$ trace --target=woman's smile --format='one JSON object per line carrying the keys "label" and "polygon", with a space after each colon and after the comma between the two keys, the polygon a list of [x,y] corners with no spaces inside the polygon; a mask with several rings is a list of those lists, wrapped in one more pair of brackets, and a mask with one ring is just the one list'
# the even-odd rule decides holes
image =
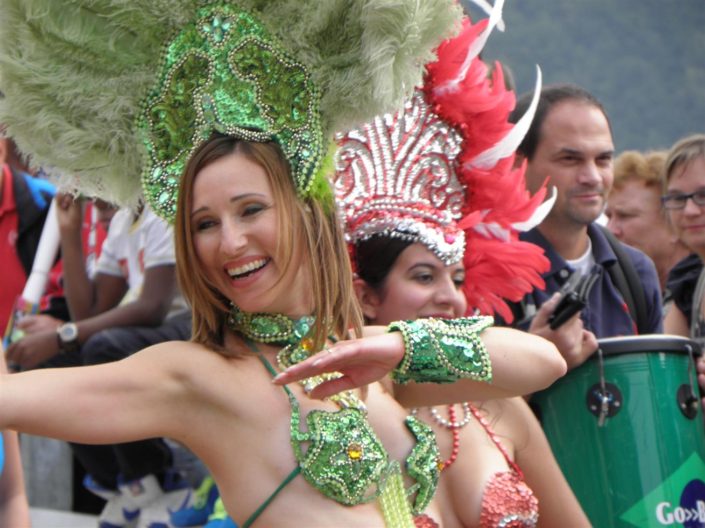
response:
{"label": "woman's smile", "polygon": [[266,266],[271,260],[266,258],[258,258],[247,263],[234,266],[226,266],[226,271],[231,278],[235,280],[242,279],[257,272]]}

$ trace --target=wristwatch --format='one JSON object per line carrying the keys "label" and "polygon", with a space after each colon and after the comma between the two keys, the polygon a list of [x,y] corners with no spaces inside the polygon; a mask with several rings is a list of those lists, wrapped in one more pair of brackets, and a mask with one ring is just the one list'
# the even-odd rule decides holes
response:
{"label": "wristwatch", "polygon": [[78,329],[76,324],[72,322],[67,322],[57,328],[57,335],[60,352],[71,352],[79,350],[78,335]]}

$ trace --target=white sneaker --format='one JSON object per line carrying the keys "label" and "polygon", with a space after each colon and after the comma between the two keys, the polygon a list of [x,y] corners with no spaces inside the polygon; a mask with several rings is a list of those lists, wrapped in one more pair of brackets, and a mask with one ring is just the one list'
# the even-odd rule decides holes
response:
{"label": "white sneaker", "polygon": [[90,475],[86,475],[83,482],[84,488],[107,501],[98,518],[98,528],[134,528],[137,522],[140,510],[134,506],[131,500],[119,491],[103,487],[93,479]]}
{"label": "white sneaker", "polygon": [[133,507],[139,508],[139,515],[138,528],[172,528],[170,521],[171,513],[180,509],[188,507],[192,498],[192,490],[189,484],[174,473],[169,472],[165,477],[163,489],[154,475],[149,475],[140,479],[119,485],[122,495],[129,496]]}
{"label": "white sneaker", "polygon": [[134,508],[131,501],[123,495],[120,494],[108,500],[99,517],[98,524],[98,528],[136,528],[140,515],[140,508]]}

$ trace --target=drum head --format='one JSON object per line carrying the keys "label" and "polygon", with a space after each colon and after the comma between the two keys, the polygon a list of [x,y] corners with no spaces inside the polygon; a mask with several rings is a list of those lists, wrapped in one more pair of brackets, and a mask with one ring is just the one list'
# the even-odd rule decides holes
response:
{"label": "drum head", "polygon": [[659,352],[670,353],[679,353],[689,355],[700,356],[702,352],[700,344],[693,340],[681,336],[658,334],[649,334],[647,335],[607,338],[599,339],[598,343],[604,355]]}

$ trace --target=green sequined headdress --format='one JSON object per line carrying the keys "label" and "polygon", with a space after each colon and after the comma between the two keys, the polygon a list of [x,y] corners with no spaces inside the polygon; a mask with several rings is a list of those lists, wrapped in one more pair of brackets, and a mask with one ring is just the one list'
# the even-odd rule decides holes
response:
{"label": "green sequined headdress", "polygon": [[0,103],[0,118],[21,149],[47,168],[63,187],[123,204],[133,204],[144,195],[158,214],[172,218],[180,174],[193,151],[216,131],[249,140],[277,142],[289,160],[298,194],[323,199],[327,185],[321,185],[328,145],[333,133],[395,107],[421,79],[422,65],[432,58],[432,49],[456,29],[461,12],[454,0],[328,0],[310,1],[248,0],[229,1],[145,0],[0,0],[0,90],[7,96]]}

